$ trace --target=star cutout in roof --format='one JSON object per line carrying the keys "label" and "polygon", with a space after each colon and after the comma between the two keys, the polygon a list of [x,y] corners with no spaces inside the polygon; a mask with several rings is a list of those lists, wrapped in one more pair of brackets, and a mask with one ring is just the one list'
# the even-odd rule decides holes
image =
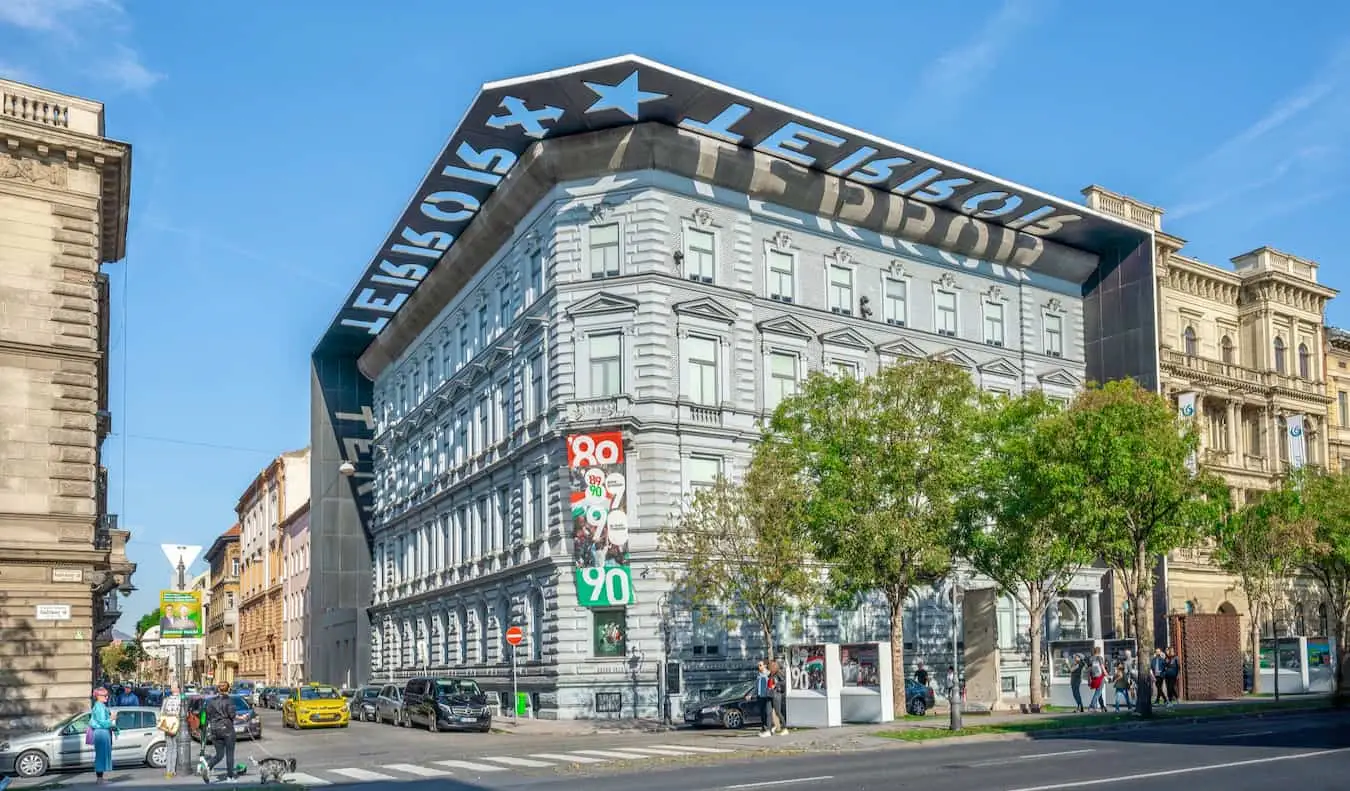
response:
{"label": "star cutout in roof", "polygon": [[638,82],[639,72],[635,69],[629,76],[619,83],[613,86],[594,82],[584,82],[585,86],[596,94],[598,98],[586,111],[587,114],[610,110],[619,110],[636,122],[639,118],[639,105],[646,102],[667,98],[666,94],[641,90]]}

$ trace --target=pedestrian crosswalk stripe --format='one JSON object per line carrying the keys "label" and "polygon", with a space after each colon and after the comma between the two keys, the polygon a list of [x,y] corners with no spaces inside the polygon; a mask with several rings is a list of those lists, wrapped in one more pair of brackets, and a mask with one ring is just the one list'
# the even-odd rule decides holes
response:
{"label": "pedestrian crosswalk stripe", "polygon": [[372,781],[397,780],[394,776],[358,768],[340,768],[327,770],[332,773],[351,778],[360,781]]}
{"label": "pedestrian crosswalk stripe", "polygon": [[397,763],[395,764],[383,765],[383,768],[399,771],[423,777],[443,777],[452,774],[447,771],[430,767],[425,767],[414,764]]}
{"label": "pedestrian crosswalk stripe", "polygon": [[542,754],[532,754],[531,757],[556,760],[557,761],[586,764],[608,763],[605,759],[581,755],[571,754],[544,753]]}
{"label": "pedestrian crosswalk stripe", "polygon": [[629,747],[625,747],[624,750],[631,752],[659,756],[686,757],[692,754],[677,748],[667,748],[663,749],[659,748]]}
{"label": "pedestrian crosswalk stripe", "polygon": [[680,750],[698,753],[713,754],[722,754],[735,752],[735,750],[720,748],[715,748],[684,745],[655,745],[656,748]]}
{"label": "pedestrian crosswalk stripe", "polygon": [[512,766],[531,768],[551,767],[554,763],[522,758],[503,756],[482,756],[482,760],[490,761]]}
{"label": "pedestrian crosswalk stripe", "polygon": [[622,752],[614,750],[576,750],[571,752],[575,754],[592,755],[607,758],[634,760],[648,759],[652,756],[639,754],[631,752]]}
{"label": "pedestrian crosswalk stripe", "polygon": [[490,772],[505,771],[505,767],[460,760],[442,760],[433,762],[436,764],[458,769],[463,769],[471,771]]}
{"label": "pedestrian crosswalk stripe", "polygon": [[331,785],[330,781],[305,773],[295,772],[284,775],[284,782],[304,786],[312,786]]}

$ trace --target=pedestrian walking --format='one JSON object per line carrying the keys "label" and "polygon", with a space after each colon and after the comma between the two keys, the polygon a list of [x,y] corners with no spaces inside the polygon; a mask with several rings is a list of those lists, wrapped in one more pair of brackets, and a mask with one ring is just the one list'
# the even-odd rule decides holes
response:
{"label": "pedestrian walking", "polygon": [[214,748],[213,756],[208,763],[204,755],[199,759],[198,770],[204,782],[209,783],[212,771],[222,760],[226,761],[226,783],[236,783],[235,747],[236,743],[235,725],[237,710],[229,691],[229,685],[223,682],[218,685],[218,694],[205,702],[204,714]]}
{"label": "pedestrian walking", "polygon": [[787,689],[785,675],[782,671],[780,664],[775,660],[771,660],[768,664],[774,716],[776,724],[775,731],[781,735],[789,733],[786,717],[786,695]]}
{"label": "pedestrian walking", "polygon": [[1106,712],[1106,705],[1104,700],[1106,676],[1106,666],[1099,647],[1094,647],[1093,652],[1088,661],[1088,670],[1089,686],[1092,691],[1088,710]]}
{"label": "pedestrian walking", "polygon": [[1123,654],[1122,664],[1128,684],[1126,700],[1128,706],[1133,707],[1135,703],[1135,695],[1138,687],[1137,664],[1132,655],[1132,651],[1126,650]]}
{"label": "pedestrian walking", "polygon": [[757,666],[756,694],[761,720],[761,728],[760,737],[770,737],[772,730],[772,692],[770,686],[770,676],[768,668],[764,661],[760,661]]}
{"label": "pedestrian walking", "polygon": [[1083,712],[1084,708],[1081,690],[1084,668],[1084,657],[1080,654],[1076,654],[1072,656],[1072,661],[1069,677],[1070,688],[1077,712]]}
{"label": "pedestrian walking", "polygon": [[1114,711],[1120,712],[1123,704],[1127,711],[1130,707],[1130,687],[1131,681],[1128,673],[1123,663],[1118,663],[1115,667],[1112,680],[1114,691]]}
{"label": "pedestrian walking", "polygon": [[945,674],[944,685],[944,696],[949,700],[949,705],[954,701],[954,697],[956,693],[957,676],[955,666],[950,664]]}
{"label": "pedestrian walking", "polygon": [[929,683],[929,672],[923,659],[919,659],[916,664],[915,677],[915,681],[922,686],[927,687]]}
{"label": "pedestrian walking", "polygon": [[101,687],[94,691],[94,701],[90,713],[90,718],[85,737],[86,744],[93,746],[95,758],[94,767],[97,784],[102,785],[106,783],[106,774],[112,770],[112,745],[116,726],[108,705],[110,694],[108,689]]}
{"label": "pedestrian walking", "polygon": [[189,756],[184,755],[182,761],[178,761],[176,737],[181,725],[181,704],[178,689],[175,685],[163,697],[156,727],[166,735],[166,757],[165,774],[166,778],[175,776],[179,763],[186,767],[190,765]]}
{"label": "pedestrian walking", "polygon": [[1166,703],[1165,680],[1165,666],[1166,662],[1164,650],[1158,647],[1150,661],[1150,670],[1154,691],[1154,703]]}
{"label": "pedestrian walking", "polygon": [[1179,658],[1174,647],[1169,647],[1166,651],[1164,662],[1163,679],[1166,690],[1166,706],[1172,706],[1178,701],[1178,689],[1179,677],[1181,668]]}

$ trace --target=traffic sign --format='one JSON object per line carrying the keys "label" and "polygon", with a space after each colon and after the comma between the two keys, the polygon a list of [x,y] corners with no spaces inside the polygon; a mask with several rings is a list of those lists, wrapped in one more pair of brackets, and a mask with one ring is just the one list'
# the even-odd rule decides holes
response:
{"label": "traffic sign", "polygon": [[524,636],[523,630],[518,626],[513,625],[506,630],[505,635],[505,639],[508,644],[514,647],[519,645],[523,642]]}
{"label": "traffic sign", "polygon": [[161,547],[173,569],[181,565],[186,569],[190,567],[202,551],[203,547],[191,545],[162,544]]}

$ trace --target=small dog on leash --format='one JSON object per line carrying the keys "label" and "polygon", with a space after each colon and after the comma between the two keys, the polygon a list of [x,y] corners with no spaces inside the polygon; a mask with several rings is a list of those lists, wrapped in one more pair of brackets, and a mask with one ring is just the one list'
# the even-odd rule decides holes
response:
{"label": "small dog on leash", "polygon": [[258,769],[261,782],[264,784],[279,783],[285,782],[284,778],[286,774],[295,772],[297,763],[295,758],[288,758],[270,757],[259,760],[255,756],[253,760]]}

